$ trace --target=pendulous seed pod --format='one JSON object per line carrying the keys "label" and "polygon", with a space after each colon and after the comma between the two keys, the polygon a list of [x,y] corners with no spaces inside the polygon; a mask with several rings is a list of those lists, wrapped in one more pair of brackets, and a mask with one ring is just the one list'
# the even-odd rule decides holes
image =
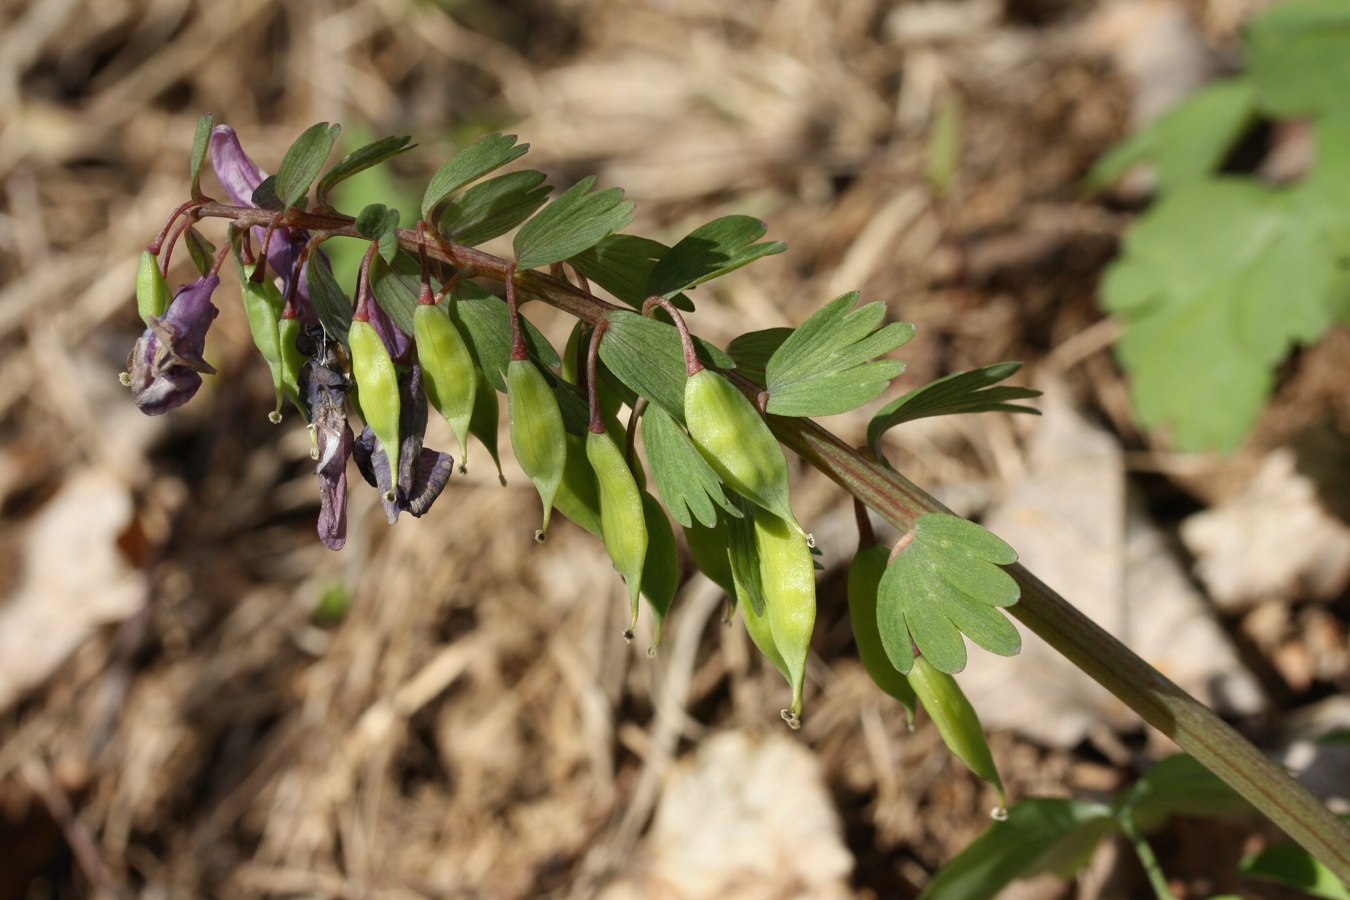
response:
{"label": "pendulous seed pod", "polygon": [[953,676],[939,671],[920,654],[915,660],[908,679],[923,707],[927,710],[948,748],[970,768],[972,772],[995,787],[999,796],[1000,807],[1006,806],[1006,795],[977,715]]}
{"label": "pendulous seed pod", "polygon": [[427,396],[430,403],[449,423],[459,442],[462,468],[467,464],[467,440],[477,394],[477,387],[480,376],[468,346],[458,327],[446,313],[435,305],[419,304],[414,311],[414,335],[424,376]]}
{"label": "pendulous seed pod", "polygon": [[813,558],[805,536],[785,520],[763,509],[757,509],[754,516],[755,543],[760,559],[760,574],[765,606],[765,617],[768,621],[775,645],[782,658],[792,690],[791,708],[783,710],[783,717],[793,729],[799,727],[806,663],[816,616],[816,588]]}
{"label": "pendulous seed pod", "polygon": [[557,491],[565,469],[567,452],[564,424],[557,399],[551,386],[532,360],[514,359],[508,363],[507,374],[509,427],[513,450],[522,468],[535,484],[543,504],[542,526],[536,533],[536,539],[542,541],[547,533]]}
{"label": "pendulous seed pod", "polygon": [[877,617],[878,586],[888,563],[890,549],[879,544],[860,548],[849,567],[847,588],[850,616],[860,659],[875,684],[906,707],[906,723],[912,725],[916,707],[915,691],[906,676],[895,668],[887,655],[881,640]]}
{"label": "pendulous seed pod", "polygon": [[309,421],[310,413],[300,387],[300,374],[308,357],[299,349],[298,341],[303,328],[298,318],[285,316],[284,313],[278,324],[278,339],[281,356],[281,386],[283,394],[295,405],[305,419]]}
{"label": "pendulous seed pod", "polygon": [[269,366],[276,394],[276,407],[269,417],[273,422],[280,422],[280,411],[283,399],[284,362],[279,330],[281,313],[285,304],[284,298],[271,280],[265,277],[257,282],[252,278],[259,264],[239,264],[239,276],[242,288],[242,298],[253,341]]}
{"label": "pendulous seed pod", "polygon": [[689,434],[697,450],[728,486],[801,531],[792,512],[789,499],[789,478],[786,458],[780,445],[747,397],[725,378],[705,367],[687,378],[685,389],[685,416]]}
{"label": "pendulous seed pod", "polygon": [[[351,360],[351,373],[356,386],[357,400],[362,415],[387,455],[391,472],[399,472],[401,399],[395,366],[383,341],[368,320],[352,320],[348,337]],[[395,498],[392,489],[385,499],[391,503]]]}
{"label": "pendulous seed pod", "polygon": [[160,272],[158,257],[146,250],[141,254],[136,283],[136,291],[138,311],[143,322],[149,326],[151,316],[158,318],[164,315],[172,299],[168,283]]}
{"label": "pendulous seed pod", "polygon": [[661,504],[649,493],[644,490],[640,492],[648,540],[642,579],[642,592],[652,610],[656,623],[653,644],[649,653],[653,655],[660,642],[665,620],[679,586],[680,576],[680,562],[672,526]]}
{"label": "pendulous seed pod", "polygon": [[602,538],[613,563],[625,580],[630,597],[631,617],[626,636],[631,640],[639,612],[639,599],[649,541],[641,495],[632,472],[624,458],[623,452],[605,432],[589,431],[586,438],[586,454],[596,478],[599,494]]}

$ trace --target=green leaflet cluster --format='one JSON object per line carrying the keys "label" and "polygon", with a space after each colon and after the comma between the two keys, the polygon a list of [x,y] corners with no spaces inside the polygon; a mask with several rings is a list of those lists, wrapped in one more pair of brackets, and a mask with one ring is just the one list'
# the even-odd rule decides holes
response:
{"label": "green leaflet cluster", "polygon": [[[1270,7],[1246,31],[1246,71],[1203,88],[1104,156],[1089,175],[1092,187],[1105,188],[1141,161],[1153,164],[1158,199],[1134,224],[1101,284],[1102,306],[1119,316],[1124,327],[1115,352],[1130,375],[1133,404],[1144,426],[1166,428],[1176,446],[1187,451],[1236,449],[1253,426],[1275,384],[1275,370],[1295,345],[1315,342],[1335,323],[1350,320],[1350,6],[1342,0],[1299,0]],[[1312,167],[1288,183],[1222,171],[1227,159],[1260,124],[1274,122],[1310,131]]]}
{"label": "green leaflet cluster", "polygon": [[[751,639],[791,687],[783,717],[795,727],[805,705],[807,661],[815,624],[817,548],[792,507],[789,461],[771,426],[776,417],[813,417],[847,412],[876,401],[905,367],[889,355],[914,337],[914,325],[888,321],[885,305],[847,293],[829,302],[799,326],[742,335],[724,350],[692,335],[686,322],[699,286],[784,248],[757,219],[732,214],[707,223],[669,244],[624,234],[634,209],[619,190],[586,178],[554,197],[543,173],[516,167],[528,148],[509,135],[490,135],[460,150],[433,175],[409,228],[395,207],[373,202],[345,217],[331,200],[340,184],[410,149],[408,137],[382,138],[357,149],[324,171],[339,130],[325,122],[308,129],[286,154],[276,175],[265,175],[242,150],[233,131],[206,118],[198,130],[191,163],[192,197],[142,258],[136,293],[148,330],[128,364],[138,405],[157,413],[187,400],[211,368],[200,356],[218,269],[227,251],[235,257],[254,340],[272,371],[278,410],[288,398],[310,427],[320,487],[320,537],[333,550],[345,542],[348,460],[378,489],[391,524],[404,511],[423,516],[450,482],[451,455],[422,446],[431,411],[450,423],[464,472],[471,439],[483,444],[501,473],[496,440],[503,393],[513,453],[541,498],[538,539],[545,539],[555,511],[601,539],[627,589],[630,638],[644,598],[654,620],[655,645],[683,580],[674,520],[699,567],[732,597]],[[955,752],[983,777],[998,781],[977,721],[950,675],[965,665],[965,636],[998,654],[1016,653],[1017,637],[1000,610],[1017,599],[1016,585],[1002,569],[1016,554],[978,526],[949,516],[928,516],[895,552],[866,546],[854,561],[849,590],[860,652],[878,684],[913,711],[922,702]],[[922,416],[989,410],[1032,411],[1015,403],[1037,392],[998,384],[1017,369],[1008,362],[921,386],[879,410],[867,435],[878,460],[889,428]],[[589,297],[595,285],[619,301],[603,314],[578,323],[561,355],[521,312],[541,278]],[[164,278],[167,253],[181,235],[204,276],[173,297]],[[354,292],[344,287],[324,248],[334,238],[356,239],[362,249]],[[193,209],[234,216],[228,248],[218,252],[188,224]],[[199,178],[207,155],[234,205],[224,209],[203,193]],[[503,260],[468,249],[510,234],[512,259]],[[505,283],[505,302],[483,286],[484,278]]]}

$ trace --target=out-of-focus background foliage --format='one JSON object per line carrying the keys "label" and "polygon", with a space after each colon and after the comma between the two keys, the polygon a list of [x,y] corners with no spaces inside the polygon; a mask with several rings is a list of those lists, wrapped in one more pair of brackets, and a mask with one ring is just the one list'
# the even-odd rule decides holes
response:
{"label": "out-of-focus background foliage", "polygon": [[[1187,688],[1229,714],[1333,798],[1347,794],[1344,757],[1327,762],[1305,739],[1347,723],[1350,531],[1345,528],[1350,335],[1343,327],[1289,361],[1254,434],[1236,457],[1181,456],[1135,426],[1110,346],[1117,329],[1096,305],[1096,283],[1146,190],[1088,199],[1080,180],[1110,144],[1237,60],[1239,30],[1262,6],[1253,0],[740,0],[329,1],[283,4],[250,0],[6,0],[0,25],[0,897],[908,897],[985,826],[995,797],[948,755],[926,719],[909,734],[900,709],[871,685],[853,653],[842,575],[856,542],[846,498],[816,473],[798,472],[793,505],[823,549],[819,618],[802,732],[788,733],[777,716],[787,693],[701,576],[685,584],[655,660],[620,638],[628,605],[601,546],[565,522],[535,546],[536,494],[509,459],[504,490],[482,452],[425,518],[386,526],[372,490],[354,492],[348,547],[330,554],[313,534],[318,494],[302,424],[269,425],[270,385],[227,277],[207,356],[221,371],[188,407],[153,421],[138,414],[116,377],[140,328],[131,294],[137,256],[185,194],[193,124],[203,111],[234,127],[259,164],[272,171],[292,139],[314,121],[342,122],[345,150],[379,134],[411,133],[421,146],[345,194],[353,209],[374,199],[414,209],[424,181],[455,148],[492,129],[517,133],[557,187],[594,173],[638,203],[631,232],[669,240],[722,213],[756,214],[790,250],[704,288],[694,328],[719,343],[750,329],[797,324],[825,300],[854,287],[920,328],[896,393],[952,371],[1021,358],[1024,382],[1047,390],[1042,420],[967,416],[903,426],[891,459],[960,513],[981,516],[1037,572]],[[1031,640],[1020,660],[975,655],[963,683],[986,721],[1010,794],[1105,795],[1169,747]],[[1274,896],[1232,875],[1252,828],[1181,822],[1156,842],[1180,896]],[[1108,842],[1077,887],[1044,878],[1019,888],[1019,897],[1137,897],[1140,873]],[[958,123],[954,176],[944,196],[930,190],[934,121]],[[825,423],[860,443],[866,411]],[[558,342],[569,323],[542,309],[531,315]],[[1259,157],[1280,139],[1272,132],[1248,150]]]}

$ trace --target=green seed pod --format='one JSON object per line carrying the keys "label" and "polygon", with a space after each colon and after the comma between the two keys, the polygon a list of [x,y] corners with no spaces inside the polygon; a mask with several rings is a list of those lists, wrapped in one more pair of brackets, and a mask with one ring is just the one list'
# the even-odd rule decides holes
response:
{"label": "green seed pod", "polygon": [[164,315],[172,299],[169,286],[160,271],[157,257],[146,250],[141,254],[136,283],[136,291],[138,311],[143,321],[149,326],[150,316],[159,317]]}
{"label": "green seed pod", "polygon": [[851,621],[860,659],[874,682],[885,692],[896,699],[906,708],[906,723],[912,725],[916,706],[915,692],[909,681],[890,661],[882,644],[877,619],[877,601],[879,584],[888,562],[890,551],[885,546],[874,545],[859,549],[849,568],[847,590]]}
{"label": "green seed pod", "polygon": [[599,493],[595,475],[586,457],[585,441],[578,436],[568,433],[565,439],[568,446],[565,468],[554,501],[555,508],[571,520],[598,538],[602,538],[602,530]]}
{"label": "green seed pod", "polygon": [[475,394],[473,408],[468,432],[482,443],[492,459],[497,470],[500,483],[505,487],[506,481],[502,472],[498,446],[498,431],[500,406],[497,392],[485,378],[479,378]]}
{"label": "green seed pod", "polygon": [[278,324],[278,338],[281,355],[281,386],[283,394],[290,400],[307,420],[311,417],[299,386],[299,375],[308,357],[298,348],[298,340],[302,327],[298,319],[282,317]]}
{"label": "green seed pod", "polygon": [[243,302],[253,341],[269,366],[276,394],[276,408],[268,417],[274,422],[279,422],[283,395],[283,357],[280,340],[279,327],[281,313],[284,306],[284,298],[271,280],[265,277],[260,281],[251,280],[258,264],[239,265],[239,277],[241,282]]}
{"label": "green seed pod", "polygon": [[567,450],[563,420],[556,396],[544,375],[530,359],[513,360],[509,362],[507,372],[509,428],[513,449],[522,468],[535,484],[543,504],[542,524],[535,538],[542,541],[546,535],[557,491],[565,469]]}
{"label": "green seed pod", "polygon": [[706,368],[687,378],[685,389],[685,416],[689,434],[699,452],[728,486],[801,531],[790,508],[788,466],[783,450],[747,397],[724,377]]}
{"label": "green seed pod", "polygon": [[1006,795],[977,715],[953,676],[939,671],[921,655],[916,657],[908,678],[919,700],[932,718],[948,748],[979,777],[993,785],[997,790],[1001,807],[1006,806]]}
{"label": "green seed pod", "polygon": [[653,645],[649,653],[653,655],[660,642],[666,616],[672,604],[680,583],[680,562],[673,530],[665,511],[654,497],[644,490],[640,492],[648,540],[642,579],[642,592],[652,610],[656,624]]}
{"label": "green seed pod", "polygon": [[460,445],[461,467],[467,465],[467,439],[476,399],[479,374],[468,346],[458,327],[445,312],[433,305],[419,304],[414,311],[414,333],[425,382],[428,401],[450,424]]}
{"label": "green seed pod", "polygon": [[641,497],[636,481],[624,458],[623,452],[606,433],[588,432],[586,439],[586,454],[596,478],[599,493],[603,541],[613,563],[625,580],[630,595],[631,617],[626,637],[631,638],[639,613],[639,598],[649,541]]}
{"label": "green seed pod", "polygon": [[764,510],[756,510],[754,517],[755,540],[760,559],[760,572],[765,604],[765,612],[775,644],[784,662],[792,689],[792,708],[783,711],[783,717],[792,728],[799,727],[806,663],[816,616],[816,588],[813,558],[805,536],[786,521]]}
{"label": "green seed pod", "polygon": [[[368,321],[358,319],[351,323],[348,338],[351,360],[351,369],[362,417],[371,428],[389,458],[390,472],[399,473],[401,400],[395,366],[380,336]],[[391,502],[395,499],[391,490],[386,498]]]}
{"label": "green seed pod", "polygon": [[762,614],[756,614],[748,594],[738,581],[735,586],[735,593],[745,626],[753,642],[765,658],[774,665],[791,685],[792,677],[785,661],[775,642],[766,612]]}

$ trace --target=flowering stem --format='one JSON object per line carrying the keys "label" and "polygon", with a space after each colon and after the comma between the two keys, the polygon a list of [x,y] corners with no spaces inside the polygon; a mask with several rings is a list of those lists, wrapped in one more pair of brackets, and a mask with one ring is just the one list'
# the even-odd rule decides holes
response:
{"label": "flowering stem", "polygon": [[[1149,723],[1188,752],[1238,792],[1343,880],[1350,881],[1350,825],[1339,819],[1283,770],[1220,718],[1148,664],[1020,565],[1008,568],[1021,587],[1021,600],[1008,611],[1087,674],[1110,690]],[[809,419],[765,416],[777,439],[903,532],[911,531],[920,515],[949,510],[898,472],[869,459]],[[398,238],[410,251],[425,246],[426,254],[475,275],[508,282],[508,302],[517,301],[517,291],[597,326],[615,307],[562,280],[534,271],[515,273],[515,263],[433,236],[400,228]],[[202,205],[198,215],[233,219],[244,225],[279,225],[325,231],[335,236],[358,237],[352,217],[295,210],[275,212],[209,202]],[[764,389],[732,371],[726,374],[752,399]],[[513,349],[524,344],[513,305]],[[692,337],[682,328],[687,368],[692,354]]]}

